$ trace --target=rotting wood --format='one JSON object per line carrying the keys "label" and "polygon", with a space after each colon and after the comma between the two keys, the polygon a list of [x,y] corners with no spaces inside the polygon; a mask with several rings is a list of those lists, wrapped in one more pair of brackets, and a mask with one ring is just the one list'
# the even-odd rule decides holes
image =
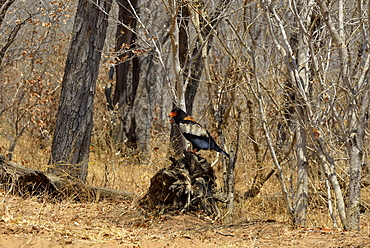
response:
{"label": "rotting wood", "polygon": [[90,186],[79,181],[65,178],[38,170],[31,169],[10,161],[6,161],[4,156],[0,155],[0,187],[10,191],[11,193],[23,196],[40,196],[47,195],[55,199],[67,199],[67,198],[76,200],[97,201],[107,199],[117,201],[133,200],[137,195],[133,193],[115,190],[106,188]]}
{"label": "rotting wood", "polygon": [[217,201],[226,201],[222,199],[222,195],[216,188],[216,177],[213,169],[209,163],[203,158],[190,152],[185,151],[183,157],[179,159],[170,158],[172,164],[168,167],[161,169],[151,178],[151,182],[148,191],[140,201],[140,205],[150,211],[155,210],[161,213],[172,211],[178,211],[182,212],[191,211],[203,212],[208,215],[216,218],[221,215],[217,206]]}

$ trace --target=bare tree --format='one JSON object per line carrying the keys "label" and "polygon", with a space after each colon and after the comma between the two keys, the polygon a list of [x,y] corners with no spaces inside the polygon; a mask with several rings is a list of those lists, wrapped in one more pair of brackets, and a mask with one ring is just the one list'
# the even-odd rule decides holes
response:
{"label": "bare tree", "polygon": [[[361,166],[363,164],[366,116],[368,115],[369,101],[369,67],[370,57],[368,53],[364,55],[363,51],[368,47],[368,41],[369,35],[365,29],[365,24],[361,17],[366,14],[369,18],[369,9],[364,9],[365,4],[359,0],[356,7],[353,11],[360,19],[359,29],[354,29],[349,26],[346,29],[344,24],[349,16],[345,12],[352,12],[353,5],[340,0],[337,2],[338,6],[337,18],[338,22],[337,27],[334,23],[332,14],[325,2],[317,0],[316,2],[332,40],[337,47],[340,75],[338,79],[339,82],[337,86],[345,90],[337,93],[329,92],[328,98],[333,116],[338,123],[341,137],[345,144],[347,156],[349,157],[348,169],[349,173],[348,197],[346,206],[342,203],[338,204],[339,212],[343,226],[348,230],[359,230],[360,214],[359,206],[360,202]],[[352,35],[358,37],[357,41],[360,48],[356,50],[349,49],[346,44],[349,43],[345,30]],[[347,100],[343,104],[334,99],[338,93],[343,96]],[[353,61],[349,59],[357,53],[357,59]],[[334,188],[334,192],[339,191]],[[343,107],[346,108],[342,112]],[[335,184],[331,186],[337,187]],[[357,33],[361,35],[354,35]],[[320,81],[325,84],[323,80]]]}
{"label": "bare tree", "polygon": [[[196,5],[189,3],[181,6],[181,19],[179,19],[179,41],[181,42],[179,48],[179,55],[183,73],[183,82],[182,84],[185,89],[184,96],[187,114],[191,115],[193,110],[193,104],[199,85],[200,80],[204,70],[209,70],[208,66],[208,57],[210,49],[212,46],[215,31],[221,19],[220,16],[227,8],[230,1],[226,0],[222,0],[214,3],[214,6],[209,7],[205,2],[201,1]],[[188,24],[190,16],[196,32],[196,34],[194,42],[189,42],[193,37],[183,38],[187,34],[189,37],[190,30]]]}
{"label": "bare tree", "polygon": [[[296,191],[288,201],[293,201],[292,209],[296,224],[305,224],[308,188],[307,183],[308,174],[307,163],[315,159],[307,156],[307,147],[310,146],[314,149],[335,196],[337,208],[343,227],[348,230],[355,230],[359,228],[359,214],[361,167],[363,161],[364,139],[364,127],[369,104],[368,79],[369,57],[361,52],[355,61],[349,59],[355,56],[356,52],[347,46],[346,32],[358,38],[356,42],[360,43],[361,51],[366,45],[367,35],[365,31],[363,22],[356,28],[343,26],[345,22],[352,22],[347,17],[344,10],[358,16],[364,16],[363,3],[358,2],[357,9],[352,9],[353,5],[338,1],[331,8],[338,8],[336,19],[338,22],[334,24],[333,14],[325,2],[319,1],[296,2],[291,0],[284,17],[277,10],[278,6],[268,1],[261,1],[268,13],[264,17],[269,24],[271,37],[284,62],[285,77],[289,82],[284,88],[290,105],[294,111],[289,112],[289,121],[294,123],[293,135],[283,158],[287,158],[291,147],[296,146],[295,153],[298,170],[296,188],[292,186],[291,189]],[[344,142],[346,146],[346,154],[349,159],[348,164],[339,164],[334,159],[330,151],[333,145],[331,136]],[[338,180],[337,166],[347,167],[349,174],[348,181],[348,196],[343,193],[347,190]],[[338,73],[337,82],[328,85],[328,68]],[[293,19],[297,25],[297,32],[289,32],[288,25],[294,26]],[[329,47],[331,40],[337,46],[332,52]],[[361,32],[362,36],[353,34]],[[331,214],[335,224],[335,217]],[[338,98],[344,99],[338,102]]]}
{"label": "bare tree", "polygon": [[[1,64],[5,54],[8,49],[14,41],[18,33],[22,26],[30,20],[31,16],[31,14],[29,17],[22,21],[16,24],[8,36],[7,41],[1,48],[0,51],[0,64]],[[1,26],[3,22],[6,14],[8,10],[14,2],[14,0],[1,0],[0,3],[0,24]]]}
{"label": "bare tree", "polygon": [[[183,2],[179,3],[175,1],[170,1],[168,10],[171,17],[171,41],[174,65],[174,71],[176,83],[172,86],[175,90],[177,94],[177,101],[173,104],[184,109],[188,115],[192,115],[194,101],[204,70],[209,71],[208,56],[211,48],[215,32],[221,19],[220,16],[227,8],[230,1],[221,1],[211,4],[201,1],[196,3],[188,2]],[[176,129],[172,128],[171,133],[172,146],[176,152],[184,146],[180,136]],[[209,72],[205,76],[210,83],[210,75]]]}
{"label": "bare tree", "polygon": [[[5,76],[1,78],[0,114],[2,118],[1,122],[5,124],[0,127],[0,135],[10,142],[6,152],[8,160],[12,160],[16,148],[22,138],[28,134],[32,134],[32,141],[40,141],[40,148],[45,148],[44,144],[50,143],[43,135],[49,133],[55,115],[54,106],[57,97],[58,80],[54,80],[60,71],[59,62],[63,49],[52,36],[58,34],[61,44],[68,35],[68,28],[60,32],[60,25],[63,21],[68,22],[69,18],[66,10],[58,4],[51,4],[43,2],[36,2],[2,1],[0,7],[1,12],[0,17],[1,32],[0,51],[0,70]],[[57,49],[46,49],[54,46]],[[63,15],[65,19],[61,20]]]}
{"label": "bare tree", "polygon": [[14,2],[16,0],[1,0],[0,3],[0,25],[2,24],[6,14],[9,8]]}
{"label": "bare tree", "polygon": [[[223,159],[224,187],[229,197],[229,212],[233,211],[234,181],[246,180],[250,187],[245,195],[247,200],[258,194],[265,181],[276,172],[283,197],[287,213],[293,224],[310,225],[310,198],[327,208],[334,227],[339,223],[347,230],[359,230],[361,195],[361,168],[366,168],[366,156],[368,152],[369,78],[369,12],[368,1],[319,0],[279,1],[213,1],[118,1],[119,16],[109,15],[111,0],[101,1],[81,0],[74,28],[74,34],[67,60],[51,160],[61,170],[68,170],[71,175],[84,179],[86,174],[92,122],[92,111],[96,80],[106,27],[106,17],[117,22],[116,41],[116,80],[113,117],[118,117],[119,122],[113,136],[117,144],[129,144],[141,151],[148,151],[154,117],[161,117],[156,127],[162,131],[169,109],[175,105],[182,108],[199,120],[202,115],[208,117],[200,121],[220,140],[221,147],[229,143],[232,162],[228,164]],[[2,25],[10,36],[1,36],[3,62],[1,70],[6,71],[0,85],[0,108],[1,134],[9,143],[10,157],[20,137],[31,130],[37,121],[49,130],[54,128],[52,104],[47,104],[42,108],[47,91],[59,92],[60,68],[46,69],[56,58],[46,44],[52,44],[57,50],[62,42],[49,42],[59,35],[46,28],[53,21],[58,25],[58,19],[45,20],[53,15],[45,14],[41,25],[30,26],[35,19],[26,20],[41,8],[36,8],[31,11],[27,8],[8,26]],[[32,26],[32,46],[18,46],[25,38],[17,40],[18,34],[26,35]],[[8,4],[22,4],[26,2],[1,1],[1,10],[6,12]],[[181,153],[184,146],[173,132],[171,137]],[[235,176],[232,170],[243,163],[245,172]],[[50,110],[47,121],[37,112]],[[65,57],[61,51],[57,64],[63,64]],[[42,36],[38,32],[41,27],[46,27]],[[248,163],[251,157],[255,159],[255,163]],[[64,5],[71,1],[57,1]],[[62,10],[55,6],[54,13]],[[12,65],[4,63],[13,60]],[[24,67],[21,71],[18,64]]]}
{"label": "bare tree", "polygon": [[51,171],[57,172],[62,170],[70,174],[70,176],[86,181],[91,137],[91,132],[93,124],[93,111],[95,88],[101,54],[105,39],[107,27],[107,15],[111,7],[112,0],[92,2],[88,0],[80,0],[78,6],[73,29],[73,35],[66,63],[64,78],[62,84],[62,88],[55,130],[53,139],[50,163],[55,164],[55,167]]}

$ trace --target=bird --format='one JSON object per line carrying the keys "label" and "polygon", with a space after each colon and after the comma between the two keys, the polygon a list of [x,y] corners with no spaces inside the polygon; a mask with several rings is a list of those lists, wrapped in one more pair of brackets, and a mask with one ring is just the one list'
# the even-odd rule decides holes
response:
{"label": "bird", "polygon": [[198,123],[190,116],[187,115],[183,110],[179,108],[175,108],[170,112],[169,116],[177,125],[182,134],[188,141],[192,143],[194,153],[200,150],[213,150],[218,152],[228,157],[231,156],[219,147],[219,146],[212,137],[207,130]]}

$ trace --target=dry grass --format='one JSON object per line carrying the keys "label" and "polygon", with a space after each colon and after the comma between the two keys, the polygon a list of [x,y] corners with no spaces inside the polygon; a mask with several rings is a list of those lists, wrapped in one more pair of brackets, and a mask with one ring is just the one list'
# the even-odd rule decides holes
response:
{"label": "dry grass", "polygon": [[[147,243],[156,242],[163,245],[168,239],[191,236],[192,244],[199,242],[199,246],[206,247],[211,247],[216,231],[212,229],[215,224],[220,225],[226,223],[201,220],[193,216],[173,217],[154,217],[147,215],[133,203],[127,202],[101,202],[97,203],[64,201],[54,202],[46,197],[34,198],[23,198],[7,195],[5,191],[0,191],[0,200],[4,201],[1,206],[6,208],[6,212],[0,214],[3,220],[0,224],[4,229],[5,234],[41,237],[54,241],[63,246],[70,244],[79,247],[95,244],[107,244],[114,243],[111,247],[143,244],[143,239]],[[149,187],[151,177],[155,174],[157,170],[171,164],[167,157],[168,147],[168,127],[162,132],[156,131],[152,141],[150,154],[144,157],[136,151],[124,147],[121,152],[117,152],[106,138],[109,131],[105,122],[96,122],[91,150],[88,179],[88,184],[132,192],[143,195]],[[266,228],[272,232],[276,231],[268,225],[275,225],[280,230],[275,238],[282,238],[291,228],[277,177],[273,176],[266,183],[257,197],[248,200],[238,199],[235,205],[235,211],[232,222],[237,229],[222,229],[220,236],[225,247],[240,246],[254,247],[262,237],[260,232]],[[31,133],[26,132],[18,142],[14,155],[14,161],[28,167],[46,171],[50,153],[51,141],[39,138]],[[236,168],[236,190],[240,196],[250,188],[252,179],[257,171],[253,149],[247,138],[241,144],[239,158]],[[310,199],[309,212],[307,218],[307,226],[312,228],[321,227],[333,228],[333,224],[328,214],[325,199],[316,194]],[[222,187],[222,164],[216,153],[205,151],[200,152],[211,163],[218,159],[215,166],[218,186]],[[370,212],[366,210],[361,219],[361,227],[365,236],[370,234]],[[1,154],[6,151],[9,142],[0,135]],[[362,197],[369,204],[369,191],[365,187]],[[185,230],[195,230],[201,226],[205,228],[198,234]],[[271,163],[266,162],[265,168],[266,172],[272,167]],[[247,235],[243,230],[253,225],[254,230],[249,230]],[[236,234],[229,239],[226,235],[228,231]],[[320,185],[315,180],[311,185]],[[233,137],[227,132],[225,137]],[[272,245],[277,242],[272,239]],[[163,231],[169,227],[173,229]],[[221,210],[226,214],[226,209]]]}
{"label": "dry grass", "polygon": [[[157,136],[153,141],[151,146],[157,148],[152,150],[151,154],[144,159],[136,152],[128,149],[118,153],[111,148],[94,146],[91,151],[88,179],[88,184],[96,186],[111,188],[124,191],[133,192],[141,195],[145,193],[149,186],[151,177],[155,174],[158,169],[168,166],[170,162],[167,157],[168,146],[166,134],[162,134]],[[270,219],[285,223],[289,222],[288,216],[286,212],[286,207],[280,192],[280,185],[276,176],[273,176],[264,186],[258,196],[252,199],[244,200],[239,197],[235,205],[234,222],[245,220],[266,220]],[[51,141],[39,140],[31,136],[24,136],[19,142],[14,155],[14,161],[28,167],[37,169],[46,170],[50,152],[50,146],[41,145],[40,142],[49,142]],[[252,152],[244,153],[239,156],[239,161],[236,166],[236,190],[240,196],[249,189],[251,182],[256,170],[254,162],[254,156]],[[307,218],[307,225],[314,227],[333,227],[332,221],[329,217],[325,199],[316,194],[310,198],[309,212]],[[221,158],[219,158],[215,167],[217,178],[217,184],[220,188],[223,184]],[[215,153],[204,151],[200,153],[205,156],[210,163],[216,160]],[[364,187],[362,196],[363,200],[368,203],[370,202],[368,189]],[[6,140],[0,138],[0,146],[6,147]],[[244,152],[252,150],[244,148]],[[368,209],[364,216],[368,217]]]}

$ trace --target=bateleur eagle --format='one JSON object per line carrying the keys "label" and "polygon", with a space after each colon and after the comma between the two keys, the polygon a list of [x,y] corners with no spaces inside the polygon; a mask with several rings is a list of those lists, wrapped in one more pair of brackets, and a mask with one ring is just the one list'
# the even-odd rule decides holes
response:
{"label": "bateleur eagle", "polygon": [[181,132],[186,139],[191,142],[194,150],[199,151],[200,149],[207,150],[214,150],[223,154],[230,158],[230,155],[221,149],[214,140],[211,136],[207,130],[206,130],[190,116],[188,116],[183,110],[179,108],[175,108],[170,112],[169,116],[178,126]]}

